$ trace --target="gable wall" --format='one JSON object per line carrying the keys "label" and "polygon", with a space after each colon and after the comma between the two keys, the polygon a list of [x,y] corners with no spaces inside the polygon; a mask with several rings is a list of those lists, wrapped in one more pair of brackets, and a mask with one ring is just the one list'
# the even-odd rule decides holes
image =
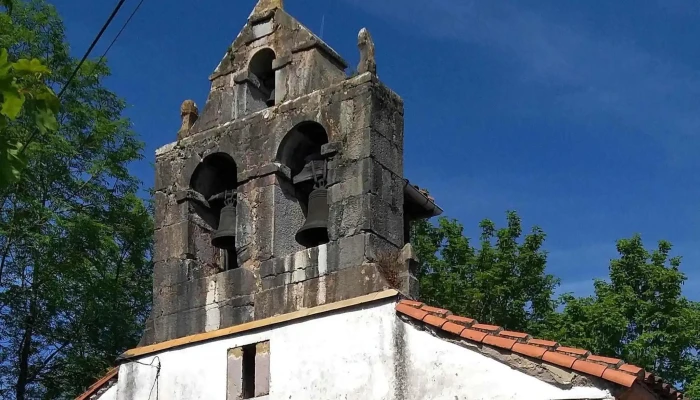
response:
{"label": "gable wall", "polygon": [[[435,337],[400,320],[396,315],[394,298],[348,310],[344,310],[236,336],[164,352],[154,357],[146,357],[120,366],[117,400],[156,398],[156,386],[160,399],[185,400],[226,400],[228,349],[270,340],[270,391],[268,399],[328,400],[333,399],[450,399],[600,399],[611,398],[606,391],[595,388],[578,388],[563,390],[511,368],[482,354]],[[157,368],[143,364],[162,365],[158,382],[154,387]]]}

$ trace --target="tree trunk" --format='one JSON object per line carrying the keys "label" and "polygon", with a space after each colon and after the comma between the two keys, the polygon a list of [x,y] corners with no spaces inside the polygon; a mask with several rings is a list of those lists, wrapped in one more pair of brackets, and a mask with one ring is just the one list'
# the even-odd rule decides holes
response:
{"label": "tree trunk", "polygon": [[[23,337],[20,345],[18,362],[19,371],[16,386],[16,400],[25,400],[27,386],[29,373],[29,362],[31,347],[33,330],[32,326],[33,326],[32,316],[30,315],[27,319],[27,323]],[[33,304],[30,308],[31,312],[33,311]]]}

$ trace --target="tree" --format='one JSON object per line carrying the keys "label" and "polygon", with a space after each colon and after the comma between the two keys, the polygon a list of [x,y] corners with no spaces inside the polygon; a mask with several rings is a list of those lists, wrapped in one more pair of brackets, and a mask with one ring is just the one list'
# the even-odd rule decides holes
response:
{"label": "tree", "polygon": [[[19,143],[27,143],[32,135],[34,144],[25,150],[27,167],[19,181],[0,190],[0,398],[33,399],[72,399],[102,374],[122,351],[137,344],[150,305],[152,220],[150,210],[136,194],[140,183],[129,173],[128,165],[141,157],[143,146],[122,115],[125,103],[102,85],[101,81],[110,72],[105,65],[87,61],[81,68],[57,109],[57,130],[36,136],[35,121],[30,113],[20,113],[3,131]],[[12,14],[0,13],[0,48],[8,49],[8,60],[16,64],[20,59],[39,60],[53,73],[40,75],[44,85],[55,88],[65,83],[78,62],[69,55],[62,23],[54,8],[39,0],[15,3]]]}
{"label": "tree", "polygon": [[551,296],[559,282],[554,276],[545,273],[546,254],[542,249],[546,234],[536,226],[522,238],[521,220],[515,212],[508,212],[506,228],[497,229],[493,221],[485,220],[480,223],[481,232],[480,247],[476,249],[463,234],[463,226],[454,220],[440,218],[436,227],[426,221],[415,223],[412,232],[413,243],[420,261],[419,279],[422,300],[451,310],[456,313],[469,316],[485,323],[497,323],[509,329],[536,331],[549,315],[554,312],[556,305]]}
{"label": "tree", "polygon": [[[691,301],[683,296],[681,290],[686,277],[680,270],[680,257],[670,257],[671,245],[665,241],[660,241],[656,250],[650,252],[645,249],[639,235],[617,242],[619,258],[610,262],[610,281],[596,280],[594,284],[595,292],[593,296],[578,298],[568,293],[555,301],[552,294],[559,280],[545,273],[546,253],[542,250],[545,234],[536,227],[518,243],[521,233],[521,221],[515,213],[509,212],[507,228],[496,229],[492,221],[483,221],[480,248],[474,248],[463,234],[463,227],[456,221],[441,217],[436,227],[426,221],[416,223],[412,230],[412,242],[420,259],[419,279],[421,286],[421,300],[485,322],[502,325],[509,329],[527,331],[537,336],[557,341],[565,345],[587,349],[596,354],[619,358],[643,367],[683,389],[687,398],[700,398],[700,303]],[[554,309],[559,305],[564,306],[560,313]]]}
{"label": "tree", "polygon": [[[0,188],[4,188],[19,180],[20,174],[26,163],[26,151],[32,138],[38,133],[43,134],[57,130],[57,122],[55,116],[59,105],[58,100],[53,91],[42,82],[42,76],[50,73],[48,68],[36,59],[29,60],[23,59],[13,62],[8,59],[8,51],[0,47]],[[24,144],[20,142],[12,135],[14,130],[8,127],[22,114],[35,123],[29,127],[33,130],[33,135],[29,136]]]}
{"label": "tree", "polygon": [[687,389],[689,397],[700,397],[700,372],[700,303],[691,301],[682,295],[682,286],[687,278],[679,269],[681,261],[679,257],[670,257],[671,243],[660,241],[657,248],[651,252],[646,250],[639,234],[631,238],[618,241],[617,246],[620,258],[610,261],[610,281],[596,280],[594,284],[595,292],[593,296],[577,298],[569,294],[563,296],[564,309],[562,313],[554,315],[548,324],[549,328],[548,336],[564,344],[584,348],[596,353],[623,359],[651,371],[667,380]]}
{"label": "tree", "polygon": [[[8,59],[9,54],[6,48],[0,48],[0,189],[19,180],[20,174],[26,163],[26,151],[32,138],[39,133],[43,134],[57,129],[57,122],[55,116],[59,105],[58,100],[53,92],[43,81],[43,76],[51,73],[38,59],[20,59],[14,62]],[[34,120],[33,133],[25,143],[21,143],[10,134],[14,131],[8,127],[22,112],[30,120]],[[1,5],[11,12],[13,4],[11,0],[2,0]]]}

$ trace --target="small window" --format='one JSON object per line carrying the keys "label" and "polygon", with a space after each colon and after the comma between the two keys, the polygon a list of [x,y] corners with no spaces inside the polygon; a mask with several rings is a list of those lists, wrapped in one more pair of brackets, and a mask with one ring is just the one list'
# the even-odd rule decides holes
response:
{"label": "small window", "polygon": [[270,352],[269,341],[229,349],[228,354],[227,389],[227,400],[240,399],[252,399],[267,395],[269,394],[270,374]]}

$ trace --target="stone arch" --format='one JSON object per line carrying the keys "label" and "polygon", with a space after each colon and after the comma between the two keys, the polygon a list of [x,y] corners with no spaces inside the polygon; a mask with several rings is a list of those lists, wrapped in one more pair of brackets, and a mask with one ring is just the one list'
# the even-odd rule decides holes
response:
{"label": "stone arch", "polygon": [[[326,130],[320,123],[312,121],[305,121],[294,126],[285,136],[279,146],[276,158],[278,162],[289,168],[292,179],[292,184],[287,186],[286,192],[292,194],[298,204],[305,219],[310,217],[309,203],[310,195],[315,189],[315,182],[312,172],[307,166],[313,161],[317,162],[323,159],[321,152],[322,146],[328,142],[328,135]],[[328,242],[327,234],[325,239],[319,237],[319,243],[310,244],[296,237],[297,243],[307,247],[312,247]],[[315,208],[315,218],[319,217],[319,209]],[[302,222],[296,229],[302,228]]]}
{"label": "stone arch", "polygon": [[[190,185],[191,189],[202,195],[207,202],[211,197],[229,190],[234,190],[238,187],[237,174],[238,170],[236,162],[232,156],[223,152],[218,152],[206,156],[194,171],[190,179]],[[217,199],[209,202],[210,207],[207,207],[197,202],[193,202],[195,212],[208,224],[214,229],[218,229],[220,212],[224,205],[223,199]]]}
{"label": "stone arch", "polygon": [[278,149],[276,160],[289,168],[293,177],[300,173],[303,169],[307,162],[306,159],[311,156],[321,155],[321,147],[329,141],[327,131],[320,123],[313,121],[306,121],[296,125],[284,137]]}
{"label": "stone arch", "polygon": [[259,84],[258,88],[264,97],[267,106],[273,106],[275,103],[275,88],[276,84],[275,79],[275,72],[273,68],[273,63],[276,58],[275,52],[270,48],[263,48],[255,53],[251,59],[248,68],[249,72],[257,78]]}

